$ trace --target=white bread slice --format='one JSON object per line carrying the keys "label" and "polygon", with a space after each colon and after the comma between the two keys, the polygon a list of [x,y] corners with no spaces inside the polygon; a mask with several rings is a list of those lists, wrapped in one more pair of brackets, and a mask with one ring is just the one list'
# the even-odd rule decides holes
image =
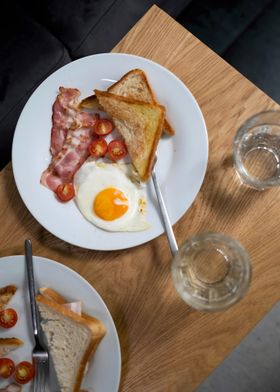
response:
{"label": "white bread slice", "polygon": [[50,355],[52,359],[61,392],[79,392],[86,366],[89,361],[96,350],[98,345],[106,332],[105,327],[102,322],[91,316],[84,314],[80,316],[68,309],[63,305],[56,302],[41,295],[37,295],[36,299],[41,319],[41,325],[46,338]]}
{"label": "white bread slice", "polygon": [[70,303],[65,301],[67,300],[59,294],[54,290],[50,288],[43,287],[39,289],[39,292],[46,298],[54,301],[59,304],[62,304],[69,309],[75,313],[81,315],[82,313],[82,302],[80,301],[75,301]]}
{"label": "white bread slice", "polygon": [[139,175],[142,181],[147,181],[150,177],[154,162],[154,159],[158,143],[162,133],[164,117],[165,112],[164,107],[157,104],[141,102],[133,99],[124,97],[106,92],[95,90],[95,93],[99,102],[104,109],[112,118],[116,127],[124,139],[127,149],[133,164]]}
{"label": "white bread slice", "polygon": [[46,287],[43,287],[39,289],[40,294],[44,296],[46,298],[55,302],[59,304],[63,304],[67,303],[67,300],[57,292],[54,290],[50,288]]}
{"label": "white bread slice", "polygon": [[[127,73],[118,81],[108,88],[108,92],[118,95],[134,99],[139,101],[158,104],[155,94],[152,89],[147,78],[146,74],[140,69],[133,69]],[[176,134],[174,130],[165,117],[163,129],[167,134],[172,135]]]}
{"label": "white bread slice", "polygon": [[14,285],[10,285],[0,288],[0,310],[6,305],[7,305],[15,293],[17,289],[18,288]]}
{"label": "white bread slice", "polygon": [[14,337],[10,338],[0,338],[0,357],[5,357],[7,354],[21,346],[24,342],[17,338]]}

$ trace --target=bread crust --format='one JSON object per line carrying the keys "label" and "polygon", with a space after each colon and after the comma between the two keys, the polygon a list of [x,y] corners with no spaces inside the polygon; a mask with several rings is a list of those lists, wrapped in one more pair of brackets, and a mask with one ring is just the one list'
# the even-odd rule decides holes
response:
{"label": "bread crust", "polygon": [[0,288],[0,310],[9,302],[17,290],[17,287],[14,285],[7,285],[7,286]]}
{"label": "bread crust", "polygon": [[9,337],[11,338],[0,338],[0,345],[15,345],[19,346],[23,344],[24,343],[21,339],[13,337]]}
{"label": "bread crust", "polygon": [[24,342],[20,339],[14,337],[11,337],[7,338],[0,338],[0,358],[7,355],[10,351],[12,351],[16,349],[20,346],[24,344]]}
{"label": "bread crust", "polygon": [[152,149],[148,162],[146,172],[142,179],[143,181],[147,181],[150,178],[154,164],[155,157],[158,144],[159,141],[161,137],[163,129],[164,118],[165,114],[165,110],[163,110],[161,114],[161,116],[157,129],[154,139]]}
{"label": "bread crust", "polygon": [[[49,299],[40,294],[36,296],[36,301],[40,302],[49,307],[55,311],[65,316],[78,323],[83,325],[89,329],[92,335],[91,341],[86,350],[80,363],[74,389],[74,392],[79,392],[80,388],[84,375],[84,371],[87,364],[96,350],[98,345],[105,334],[106,333],[106,329],[103,323],[99,320],[87,314],[82,313],[81,317],[60,303],[55,302],[55,300]],[[51,289],[46,289],[43,291],[47,291],[49,296],[55,297],[62,301],[63,297]]]}
{"label": "bread crust", "polygon": [[54,301],[55,302],[59,304],[63,304],[67,303],[67,300],[59,294],[54,290],[50,288],[44,287],[42,288],[39,289],[39,290],[41,294],[42,295],[47,298]]}
{"label": "bread crust", "polygon": [[[113,90],[121,84],[132,75],[136,73],[142,76],[145,81],[148,90],[152,98],[152,103],[159,104],[159,103],[153,90],[144,71],[140,69],[136,68],[136,69],[131,70],[124,75],[123,75],[121,79],[116,82],[106,90],[110,92],[114,93],[111,91]],[[164,121],[163,130],[171,136],[175,135],[175,131],[166,118],[164,118]]]}
{"label": "bread crust", "polygon": [[[152,170],[154,164],[154,160],[158,143],[160,139],[163,129],[163,125],[165,113],[165,109],[163,106],[156,103],[152,103],[144,102],[130,98],[107,92],[106,91],[94,90],[97,97],[102,97],[113,98],[118,101],[122,101],[130,104],[134,104],[143,105],[152,108],[159,108],[161,111],[160,120],[159,118],[158,125],[156,131],[154,135],[152,147],[147,162],[145,172],[142,176],[139,172],[139,174],[142,181],[146,181],[150,178]],[[132,161],[133,164],[133,158]]]}

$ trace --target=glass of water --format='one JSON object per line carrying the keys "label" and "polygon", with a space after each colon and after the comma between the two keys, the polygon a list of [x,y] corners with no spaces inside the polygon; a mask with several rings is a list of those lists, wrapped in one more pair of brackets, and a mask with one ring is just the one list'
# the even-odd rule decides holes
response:
{"label": "glass of water", "polygon": [[172,275],[174,284],[179,294],[185,302],[195,309],[203,311],[218,311],[223,310],[231,306],[240,300],[245,294],[249,287],[251,279],[251,266],[249,256],[245,250],[236,240],[221,233],[214,233],[210,232],[200,234],[189,239],[182,245],[172,261]]}
{"label": "glass of water", "polygon": [[233,146],[233,155],[235,168],[243,183],[258,190],[262,190],[280,185],[280,111],[265,111],[257,114],[250,118],[240,127],[235,136]]}

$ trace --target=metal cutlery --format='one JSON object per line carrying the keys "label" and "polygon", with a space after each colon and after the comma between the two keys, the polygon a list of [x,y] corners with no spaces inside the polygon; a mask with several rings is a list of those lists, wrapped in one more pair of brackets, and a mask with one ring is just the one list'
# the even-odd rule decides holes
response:
{"label": "metal cutlery", "polygon": [[171,252],[173,256],[173,258],[178,251],[178,246],[173,230],[168,213],[163,196],[162,195],[160,187],[158,182],[156,173],[155,169],[156,159],[155,162],[152,172],[152,179],[159,205],[165,229],[165,230],[168,240]]}
{"label": "metal cutlery", "polygon": [[32,356],[33,364],[35,369],[35,373],[33,389],[34,392],[45,392],[46,380],[48,375],[49,363],[49,357],[48,352],[41,343],[39,325],[38,313],[36,305],[35,296],[35,284],[33,266],[32,248],[32,244],[31,240],[25,240],[25,256],[27,269],[28,283],[30,301],[31,309],[31,314],[33,330],[35,345],[32,352]]}

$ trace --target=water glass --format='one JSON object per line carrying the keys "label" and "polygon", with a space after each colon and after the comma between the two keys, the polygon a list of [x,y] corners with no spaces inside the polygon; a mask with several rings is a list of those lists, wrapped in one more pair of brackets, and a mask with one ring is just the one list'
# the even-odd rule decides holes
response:
{"label": "water glass", "polygon": [[218,311],[223,310],[231,306],[240,300],[245,294],[249,288],[251,277],[251,266],[249,256],[243,247],[234,239],[221,233],[214,233],[210,232],[199,234],[189,239],[182,245],[172,261],[172,275],[174,284],[179,294],[185,302],[195,309],[203,311]]}
{"label": "water glass", "polygon": [[280,185],[280,111],[267,111],[256,114],[245,122],[236,133],[233,144],[233,157],[236,170],[243,183],[258,190],[262,190]]}

